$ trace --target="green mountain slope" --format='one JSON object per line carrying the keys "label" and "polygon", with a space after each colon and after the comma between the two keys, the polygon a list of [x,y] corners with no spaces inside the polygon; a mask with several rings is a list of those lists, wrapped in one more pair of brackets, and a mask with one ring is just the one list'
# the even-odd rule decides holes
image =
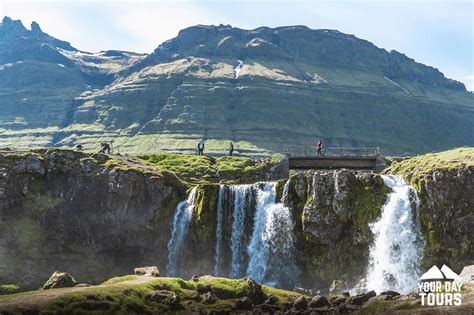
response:
{"label": "green mountain slope", "polygon": [[18,26],[19,21],[4,20],[0,28],[0,90],[2,97],[0,119],[0,146],[25,146],[44,145],[71,146],[81,143],[87,148],[96,150],[98,141],[113,139],[122,152],[138,153],[161,151],[192,152],[200,138],[207,139],[207,151],[223,153],[231,139],[240,154],[265,155],[284,151],[286,146],[313,145],[317,138],[323,138],[327,146],[378,147],[386,154],[416,153],[474,144],[474,96],[460,83],[446,78],[437,69],[423,65],[395,51],[388,52],[364,40],[332,30],[314,30],[300,26],[244,30],[227,26],[195,26],[182,30],[177,37],[163,43],[154,52],[147,56],[124,52],[111,51],[94,54],[81,52],[60,41],[56,43],[48,36],[34,36],[36,26],[29,31],[33,47],[38,41],[53,50],[46,60],[40,52],[31,53],[20,60],[11,60],[8,52],[18,38],[11,34],[12,23]]}

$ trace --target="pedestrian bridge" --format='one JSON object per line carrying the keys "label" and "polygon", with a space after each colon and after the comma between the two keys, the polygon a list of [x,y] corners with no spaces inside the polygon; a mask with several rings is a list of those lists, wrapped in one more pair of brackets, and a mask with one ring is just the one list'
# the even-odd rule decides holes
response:
{"label": "pedestrian bridge", "polygon": [[378,172],[385,168],[385,164],[380,156],[378,148],[344,148],[332,147],[324,148],[321,155],[317,155],[316,147],[303,146],[295,146],[291,147],[287,147],[286,152],[288,159],[290,170],[335,169],[344,168],[358,170],[369,170]]}

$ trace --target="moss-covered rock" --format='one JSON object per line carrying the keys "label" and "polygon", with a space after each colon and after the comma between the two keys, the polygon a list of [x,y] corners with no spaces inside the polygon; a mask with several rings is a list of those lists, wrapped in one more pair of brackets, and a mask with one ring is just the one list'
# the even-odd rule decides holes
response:
{"label": "moss-covered rock", "polygon": [[327,288],[333,279],[343,279],[352,283],[363,275],[368,264],[369,249],[373,236],[368,224],[375,221],[379,215],[388,191],[379,175],[366,172],[357,172],[346,170],[336,171],[315,171],[295,174],[289,180],[287,200],[285,202],[292,210],[295,220],[295,228],[297,232],[297,242],[298,262],[302,269],[303,278],[303,285],[309,287],[321,286]]}
{"label": "moss-covered rock", "polygon": [[212,183],[245,184],[261,181],[281,179],[284,174],[273,168],[280,162],[276,159],[266,159],[258,160],[242,157],[232,157],[228,156],[218,157],[199,156],[195,155],[177,154],[153,154],[140,156],[139,158],[162,171],[166,170],[172,172],[184,182],[189,185],[194,185]]}
{"label": "moss-covered rock", "polygon": [[[277,289],[261,285],[250,279],[230,279],[207,276],[199,277],[192,281],[187,281],[177,278],[160,278],[141,276],[126,276],[111,279],[100,285],[70,289],[66,288],[55,290],[49,294],[44,291],[29,292],[4,299],[0,298],[0,312],[8,312],[14,310],[21,305],[22,310],[38,310],[48,313],[88,313],[92,312],[109,313],[159,313],[176,312],[181,313],[196,310],[206,313],[211,311],[230,312],[239,311],[237,301],[244,297],[250,300],[252,308],[264,302],[267,297],[271,296],[275,310],[283,311],[289,309],[293,301],[303,295],[294,292]],[[214,297],[213,303],[206,303],[205,295]]]}
{"label": "moss-covered rock", "polygon": [[17,285],[12,284],[9,284],[5,285],[0,285],[0,295],[5,295],[12,294],[16,293],[20,291],[20,287]]}

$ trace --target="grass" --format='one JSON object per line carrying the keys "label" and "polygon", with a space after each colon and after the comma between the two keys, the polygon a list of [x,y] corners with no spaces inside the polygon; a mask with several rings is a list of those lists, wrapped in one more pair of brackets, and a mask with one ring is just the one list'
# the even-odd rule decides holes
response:
{"label": "grass", "polygon": [[20,287],[16,285],[12,284],[8,284],[10,285],[0,285],[0,295],[7,295],[17,293],[20,289]]}
{"label": "grass", "polygon": [[474,148],[470,147],[463,147],[455,149],[436,153],[431,153],[403,160],[398,162],[394,161],[389,168],[385,169],[383,173],[390,174],[404,174],[410,177],[410,182],[417,184],[423,176],[434,171],[440,171],[453,170],[468,167],[474,167]]}
{"label": "grass", "polygon": [[[77,290],[69,288],[59,289],[54,289],[54,296],[45,303],[44,295],[53,291],[36,291],[21,293],[9,296],[9,303],[2,308],[1,297],[0,301],[0,312],[7,311],[10,307],[15,308],[15,299],[19,304],[26,296],[29,300],[42,302],[40,310],[47,313],[146,313],[180,313],[197,308],[204,312],[212,310],[232,311],[235,307],[235,301],[244,296],[251,296],[252,289],[245,279],[237,279],[217,278],[206,276],[200,278],[196,281],[188,281],[178,278],[142,278],[132,275],[128,275],[111,279],[98,286],[86,287]],[[292,301],[302,295],[293,292],[262,286],[264,294],[262,298],[272,295],[278,300],[277,305],[281,306]],[[181,302],[175,308],[171,308],[163,303],[154,301],[149,298],[150,294],[157,290],[164,294],[171,295],[175,294],[179,296]],[[217,302],[210,304],[203,303],[203,294],[210,289],[218,298]],[[138,280],[135,284],[127,281]]]}
{"label": "grass", "polygon": [[255,181],[259,174],[262,174],[270,169],[277,162],[276,159],[266,162],[243,157],[213,157],[182,154],[176,154],[162,153],[160,154],[152,154],[139,156],[138,158],[147,163],[154,166],[159,169],[172,172],[185,183],[190,185],[226,182],[242,183]]}

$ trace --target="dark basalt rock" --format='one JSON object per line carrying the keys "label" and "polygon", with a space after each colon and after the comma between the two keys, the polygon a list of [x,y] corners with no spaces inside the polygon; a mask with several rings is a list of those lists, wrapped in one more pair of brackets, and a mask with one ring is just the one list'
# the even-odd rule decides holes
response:
{"label": "dark basalt rock", "polygon": [[216,295],[211,291],[207,291],[203,296],[202,300],[204,304],[214,304],[218,299]]}
{"label": "dark basalt rock", "polygon": [[248,310],[252,309],[253,304],[251,299],[249,297],[245,296],[236,301],[235,304],[235,308],[238,310]]}
{"label": "dark basalt rock", "polygon": [[305,298],[303,297],[299,297],[294,301],[293,306],[295,309],[296,310],[303,310],[307,308],[307,302]]}
{"label": "dark basalt rock", "polygon": [[377,295],[375,291],[369,291],[369,292],[357,295],[351,297],[347,300],[347,304],[359,305],[359,306],[366,302],[371,298]]}
{"label": "dark basalt rock", "polygon": [[331,305],[325,296],[317,295],[313,297],[309,303],[309,307],[311,308],[315,308],[328,307]]}

